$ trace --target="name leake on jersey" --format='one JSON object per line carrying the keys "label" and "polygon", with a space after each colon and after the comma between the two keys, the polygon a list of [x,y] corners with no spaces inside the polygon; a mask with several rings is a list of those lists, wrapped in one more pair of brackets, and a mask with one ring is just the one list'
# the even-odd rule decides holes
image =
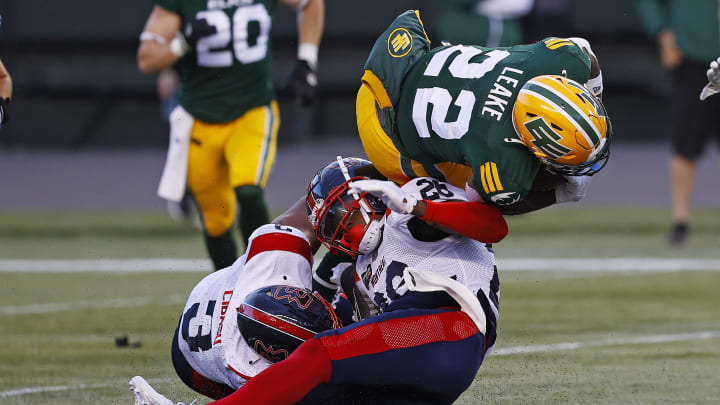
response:
{"label": "name leake on jersey", "polygon": [[505,66],[501,73],[496,80],[485,101],[480,115],[488,115],[494,118],[498,121],[501,121],[507,105],[509,104],[509,100],[512,96],[513,92],[501,84],[502,81],[510,85],[513,89],[517,89],[519,81],[516,79],[506,75],[506,73],[512,73],[521,76],[525,71]]}

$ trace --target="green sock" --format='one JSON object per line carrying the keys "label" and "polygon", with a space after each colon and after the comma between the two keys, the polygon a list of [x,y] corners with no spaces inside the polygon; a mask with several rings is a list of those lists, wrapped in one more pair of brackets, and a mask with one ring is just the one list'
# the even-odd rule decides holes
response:
{"label": "green sock", "polygon": [[258,186],[242,186],[235,188],[235,192],[239,207],[239,224],[245,247],[248,245],[248,239],[254,230],[263,225],[269,223],[269,216],[263,195],[263,189]]}
{"label": "green sock", "polygon": [[216,270],[218,270],[230,266],[237,258],[237,248],[235,240],[233,236],[233,227],[229,227],[231,228],[225,233],[217,237],[213,237],[204,232],[205,243],[210,257]]}

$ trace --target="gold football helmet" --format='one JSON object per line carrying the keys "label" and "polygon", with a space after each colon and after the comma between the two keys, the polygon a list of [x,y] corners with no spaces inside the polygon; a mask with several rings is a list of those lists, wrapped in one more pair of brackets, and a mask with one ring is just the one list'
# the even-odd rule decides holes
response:
{"label": "gold football helmet", "polygon": [[609,157],[609,148],[612,135],[611,125],[601,101],[597,98],[582,84],[564,77],[555,75],[543,75],[531,79],[524,84],[519,93],[513,108],[513,123],[515,130],[522,141],[538,159],[552,171],[564,175],[593,175],[604,167]]}

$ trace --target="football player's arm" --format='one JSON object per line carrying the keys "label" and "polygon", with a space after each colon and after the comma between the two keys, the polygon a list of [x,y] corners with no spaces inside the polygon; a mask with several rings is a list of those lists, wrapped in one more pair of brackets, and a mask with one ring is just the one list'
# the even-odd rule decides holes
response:
{"label": "football player's arm", "polygon": [[303,105],[310,105],[314,100],[317,83],[318,48],[321,41],[324,29],[324,21],[325,9],[324,0],[280,0],[284,4],[298,9],[298,59],[287,84],[288,89],[301,100]]}
{"label": "football player's arm", "polygon": [[0,95],[3,99],[12,97],[12,80],[10,75],[0,59]]}
{"label": "football player's arm", "polygon": [[511,205],[498,207],[500,211],[503,215],[519,215],[535,211],[557,203],[556,202],[555,190],[548,190],[540,191],[536,190],[530,192],[525,198]]}
{"label": "football player's arm", "polygon": [[427,200],[419,200],[406,192],[391,181],[373,180],[361,180],[350,183],[350,192],[367,192],[381,199],[391,211],[407,214],[411,214],[423,221],[438,228],[447,233],[455,233],[485,243],[497,243],[505,237],[508,231],[507,224],[497,208],[479,202],[453,201],[435,202]]}
{"label": "football player's arm", "polygon": [[588,41],[578,37],[568,38],[574,43],[586,54],[590,61],[590,72],[587,84],[588,89],[596,96],[601,99],[602,93],[604,89],[602,75],[598,59],[597,58]]}
{"label": "football player's arm", "polygon": [[138,67],[144,74],[150,74],[158,72],[171,66],[176,63],[183,53],[184,50],[181,37],[176,35],[179,31],[181,23],[180,15],[164,8],[156,5],[153,9],[140,36],[141,41],[137,54]]}
{"label": "football player's arm", "polygon": [[[591,176],[562,176],[552,175],[552,177],[546,177],[539,175],[535,178],[532,189],[525,198],[511,205],[498,207],[504,215],[516,215],[528,213],[555,204],[581,201],[585,196],[589,188]],[[558,178],[562,179],[562,183],[558,185]]]}
{"label": "football player's arm", "polygon": [[291,226],[300,230],[306,237],[310,243],[311,249],[314,255],[320,245],[320,241],[315,236],[312,226],[308,220],[305,204],[305,198],[303,197],[297,201],[287,210],[272,221],[273,224]]}
{"label": "football player's arm", "polygon": [[[556,203],[555,190],[554,185],[540,184],[541,183],[546,183],[546,178],[538,175],[534,180],[531,190],[527,195],[523,196],[516,202],[507,205],[497,204],[493,204],[500,212],[503,215],[517,215],[527,213],[541,209]],[[468,200],[476,202],[491,201],[489,195],[481,195],[477,187],[473,182],[474,176],[469,179],[465,189]]]}
{"label": "football player's arm", "polygon": [[0,62],[0,126],[8,120],[8,113],[7,111],[8,105],[12,96],[12,81],[11,77],[9,73],[1,61]]}
{"label": "football player's arm", "polygon": [[492,205],[476,202],[457,201],[435,202],[420,199],[411,213],[415,216],[431,225],[437,226],[443,231],[455,233],[483,243],[498,243],[508,234],[508,226],[500,210]]}

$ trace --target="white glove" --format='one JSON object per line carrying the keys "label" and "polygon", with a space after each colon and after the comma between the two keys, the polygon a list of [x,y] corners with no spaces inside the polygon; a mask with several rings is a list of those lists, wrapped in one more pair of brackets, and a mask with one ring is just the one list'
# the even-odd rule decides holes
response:
{"label": "white glove", "polygon": [[[181,402],[175,403],[159,393],[141,376],[134,376],[129,382],[129,388],[133,393],[135,402],[134,405],[185,405]],[[189,405],[193,405],[196,401],[194,401]]]}
{"label": "white glove", "polygon": [[711,62],[709,68],[706,73],[709,82],[702,90],[700,96],[700,100],[704,100],[708,97],[717,93],[720,92],[720,57],[716,60]]}
{"label": "white glove", "polygon": [[374,180],[359,180],[348,183],[349,189],[348,193],[361,193],[366,192],[382,200],[391,211],[403,214],[411,214],[417,202],[416,198],[410,195],[401,189],[394,183],[390,181]]}
{"label": "white glove", "polygon": [[585,196],[589,187],[591,176],[563,176],[566,178],[567,182],[559,186],[555,189],[556,203],[575,202],[582,200]]}

